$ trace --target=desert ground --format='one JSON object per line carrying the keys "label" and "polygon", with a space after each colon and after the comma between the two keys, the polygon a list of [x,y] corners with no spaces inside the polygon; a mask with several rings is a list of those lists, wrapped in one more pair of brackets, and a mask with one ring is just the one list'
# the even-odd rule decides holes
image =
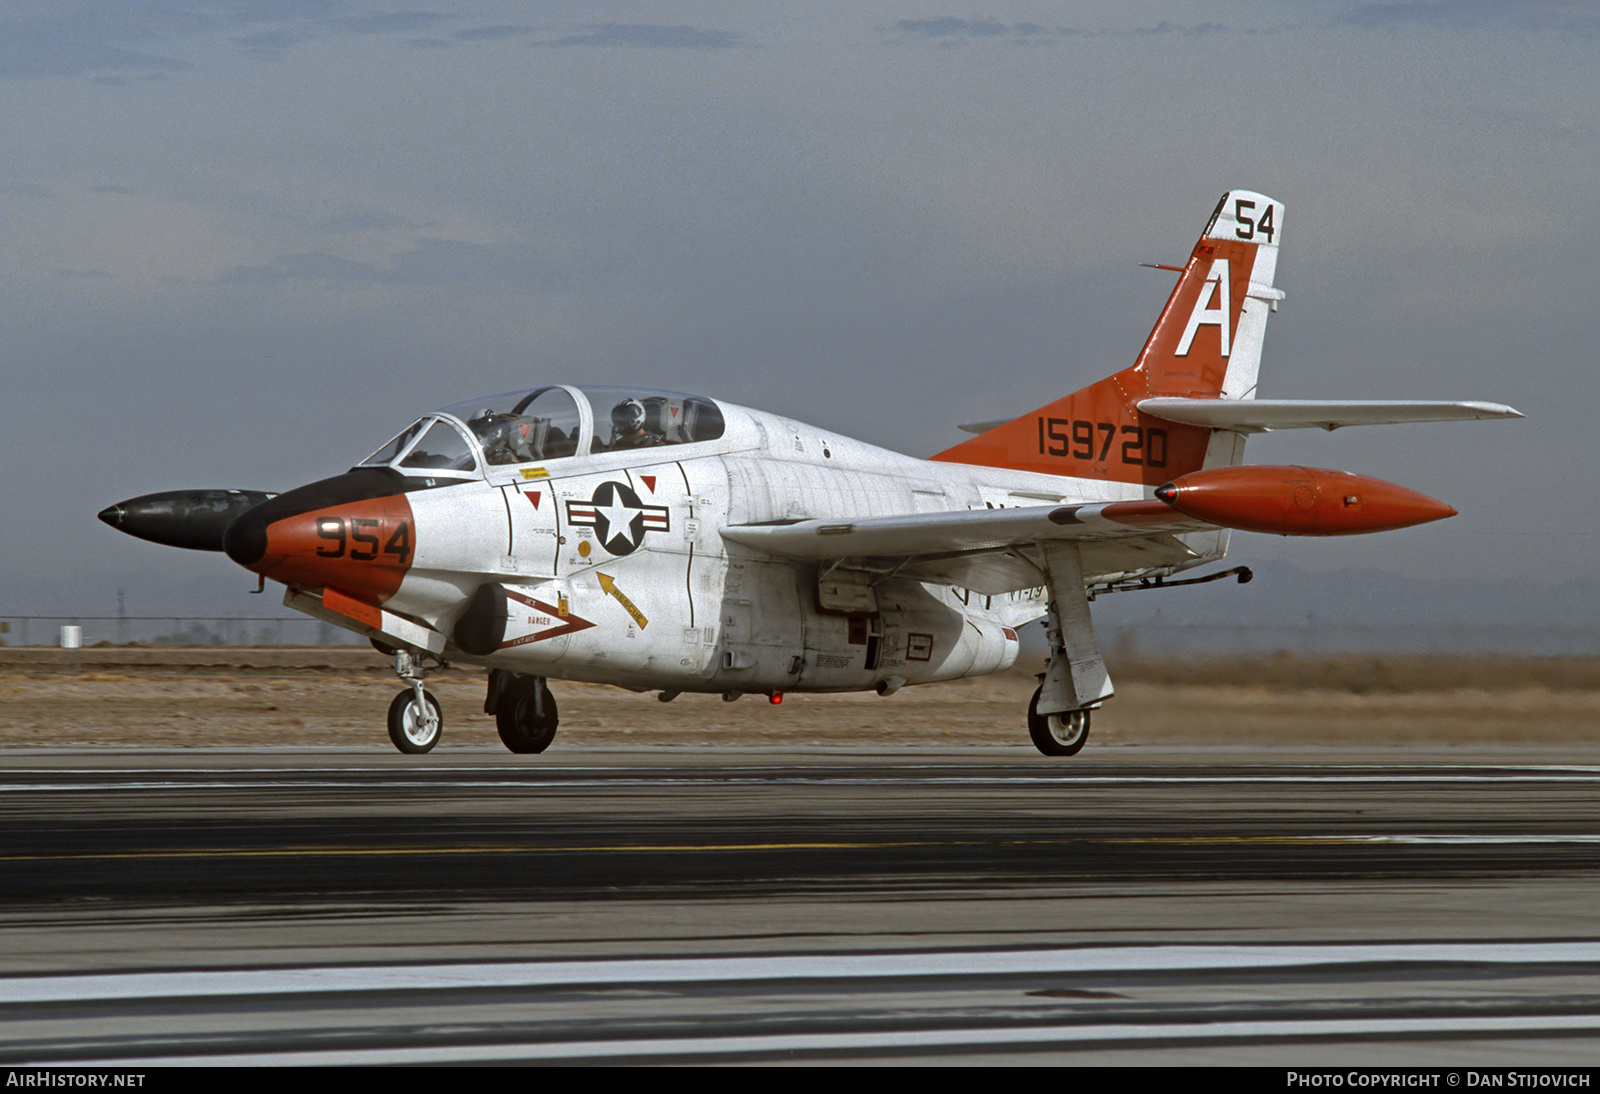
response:
{"label": "desert ground", "polygon": [[[1091,746],[1299,744],[1309,746],[1577,745],[1600,736],[1600,658],[1515,659],[1354,655],[1316,659],[1281,655],[1248,659],[1109,662],[1118,695],[1095,715]],[[399,683],[380,654],[360,647],[216,647],[102,646],[77,650],[0,646],[0,741],[12,748],[126,746],[194,747],[371,745],[387,747],[383,718]],[[894,696],[789,694],[777,707],[755,694],[729,704],[712,695],[682,695],[671,703],[612,687],[552,681],[562,717],[556,746],[718,745],[776,748],[842,745],[1027,745],[1024,716],[1037,665],[955,683],[904,688]],[[483,713],[483,672],[466,667],[446,669],[427,683],[443,704],[447,727],[440,747],[499,747],[492,719]]]}

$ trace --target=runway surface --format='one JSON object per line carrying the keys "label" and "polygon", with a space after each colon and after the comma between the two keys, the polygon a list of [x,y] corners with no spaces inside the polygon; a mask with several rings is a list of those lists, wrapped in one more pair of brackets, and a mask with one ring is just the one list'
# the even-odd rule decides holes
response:
{"label": "runway surface", "polygon": [[1569,754],[1455,749],[1430,754],[1105,748],[1062,763],[1012,748],[810,750],[799,754],[681,748],[665,750],[578,749],[525,758],[474,748],[419,758],[368,751],[13,752],[0,762],[0,1063],[26,1063],[606,1061],[780,1062],[885,1060],[1569,1066],[1600,1063],[1600,927],[1595,914],[1600,846],[1600,766]]}

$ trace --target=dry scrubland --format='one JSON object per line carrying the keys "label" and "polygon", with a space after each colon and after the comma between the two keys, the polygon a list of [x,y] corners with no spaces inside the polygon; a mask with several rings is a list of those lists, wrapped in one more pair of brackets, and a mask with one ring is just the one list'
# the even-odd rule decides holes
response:
{"label": "dry scrubland", "polygon": [[[1309,658],[1279,657],[1174,662],[1112,661],[1118,697],[1095,717],[1094,742],[1099,745],[1299,743],[1309,745],[1579,744],[1595,738],[1600,718],[1600,659],[1519,659],[1356,656]],[[386,745],[384,713],[399,684],[381,657],[363,648],[100,647],[78,651],[0,647],[0,740],[9,747],[127,745],[206,747],[253,745]],[[609,687],[554,682],[563,722],[557,746],[722,744],[756,746],[985,744],[1027,746],[1021,718],[1034,682],[1028,671],[904,690],[892,697],[790,695],[776,708],[757,695],[729,704],[714,696],[685,695],[670,703]],[[491,719],[482,713],[482,672],[452,668],[429,681],[447,713],[444,747],[499,747]]]}

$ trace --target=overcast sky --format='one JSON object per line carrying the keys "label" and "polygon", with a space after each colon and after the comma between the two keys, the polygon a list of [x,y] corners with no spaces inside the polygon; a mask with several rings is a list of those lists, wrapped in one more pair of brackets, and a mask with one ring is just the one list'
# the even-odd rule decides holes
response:
{"label": "overcast sky", "polygon": [[280,490],[345,469],[424,410],[490,392],[559,381],[639,384],[717,395],[923,456],[962,440],[955,423],[1021,413],[1130,363],[1172,284],[1139,262],[1182,262],[1222,191],[1255,188],[1287,203],[1278,281],[1288,299],[1267,328],[1262,397],[1473,398],[1514,403],[1527,421],[1274,434],[1251,441],[1250,462],[1297,462],[1376,474],[1445,499],[1463,515],[1427,528],[1339,542],[1237,536],[1239,560],[1286,558],[1310,569],[1371,565],[1399,573],[1551,579],[1596,573],[1594,357],[1600,336],[1600,6],[1589,3],[991,3],[978,10],[931,0],[884,3],[345,3],[338,0],[11,0],[0,17],[0,263],[12,469],[0,498],[0,572],[53,578],[111,570],[227,572],[226,559],[160,549],[120,536],[93,520],[105,504],[158,489],[226,486]]}

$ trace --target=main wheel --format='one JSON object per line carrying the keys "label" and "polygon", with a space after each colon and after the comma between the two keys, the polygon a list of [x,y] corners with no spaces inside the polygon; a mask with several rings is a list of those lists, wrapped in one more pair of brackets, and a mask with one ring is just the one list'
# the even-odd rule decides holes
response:
{"label": "main wheel", "polygon": [[[542,753],[553,741],[558,726],[558,713],[556,701],[549,688],[541,682],[529,680],[519,682],[507,690],[496,711],[497,730],[503,743],[512,753],[525,754]],[[541,713],[536,709],[535,696],[540,698]]]}
{"label": "main wheel", "polygon": [[387,721],[390,738],[397,749],[403,753],[414,754],[426,753],[432,750],[438,742],[442,733],[443,721],[440,705],[431,693],[424,692],[426,709],[419,708],[414,689],[407,688],[396,695],[389,708]]}
{"label": "main wheel", "polygon": [[1028,725],[1030,736],[1036,748],[1043,754],[1049,756],[1072,756],[1081,751],[1087,739],[1090,726],[1090,711],[1078,710],[1046,715],[1039,714],[1038,705],[1043,686],[1033,694],[1028,711]]}

